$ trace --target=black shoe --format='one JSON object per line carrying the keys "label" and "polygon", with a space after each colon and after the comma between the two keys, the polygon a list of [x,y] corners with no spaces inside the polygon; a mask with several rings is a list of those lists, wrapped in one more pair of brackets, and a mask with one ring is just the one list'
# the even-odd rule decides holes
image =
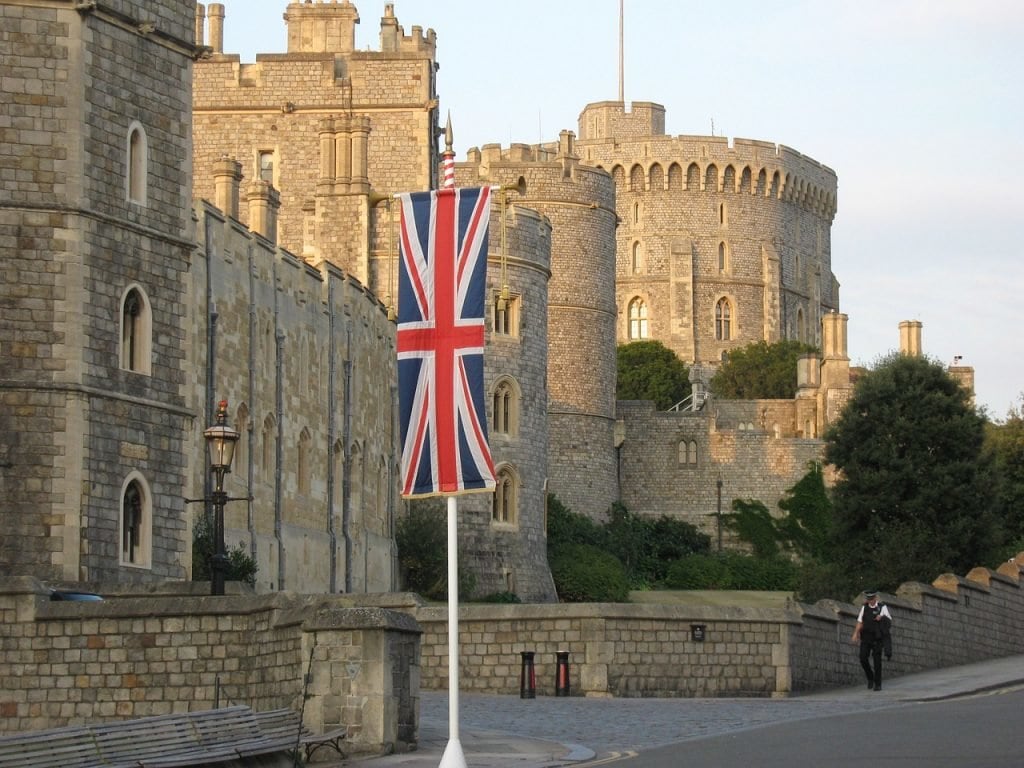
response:
{"label": "black shoe", "polygon": [[873,690],[876,691],[880,691],[881,689],[881,684],[874,684],[873,686]]}

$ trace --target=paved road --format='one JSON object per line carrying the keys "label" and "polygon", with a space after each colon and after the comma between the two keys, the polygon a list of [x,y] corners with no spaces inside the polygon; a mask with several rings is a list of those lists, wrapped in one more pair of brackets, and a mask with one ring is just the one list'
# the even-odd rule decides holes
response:
{"label": "paved road", "polygon": [[[727,734],[756,734],[760,725],[807,723],[807,732],[814,732],[813,718],[875,714],[913,702],[942,701],[979,692],[1024,685],[1024,655],[901,677],[887,681],[882,692],[873,692],[860,685],[815,694],[779,699],[618,699],[541,697],[527,701],[514,696],[467,694],[460,695],[459,743],[467,768],[548,768],[617,757],[676,744],[689,744]],[[421,693],[419,751],[374,758],[367,763],[367,768],[437,768],[450,741],[447,694],[427,691]],[[869,722],[885,722],[885,718],[875,717]]]}

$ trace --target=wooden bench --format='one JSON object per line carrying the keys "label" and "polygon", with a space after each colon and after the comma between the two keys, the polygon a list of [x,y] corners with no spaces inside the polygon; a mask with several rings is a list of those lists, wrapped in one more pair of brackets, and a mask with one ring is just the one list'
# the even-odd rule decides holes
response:
{"label": "wooden bench", "polygon": [[224,762],[273,753],[288,753],[303,748],[309,755],[322,746],[332,746],[341,754],[339,743],[344,736],[342,731],[321,735],[313,734],[300,726],[299,715],[288,709],[257,713],[244,705],[221,709],[168,715],[85,726],[72,726],[0,737],[0,768],[170,768]]}
{"label": "wooden bench", "polygon": [[293,740],[293,745],[303,750],[306,762],[311,762],[312,756],[322,748],[332,749],[341,758],[346,757],[341,744],[347,737],[347,727],[338,728],[321,734],[314,733],[304,726],[297,732],[295,717],[295,713],[287,709],[255,713],[256,719],[260,722],[262,731],[267,735],[278,734],[289,734]]}

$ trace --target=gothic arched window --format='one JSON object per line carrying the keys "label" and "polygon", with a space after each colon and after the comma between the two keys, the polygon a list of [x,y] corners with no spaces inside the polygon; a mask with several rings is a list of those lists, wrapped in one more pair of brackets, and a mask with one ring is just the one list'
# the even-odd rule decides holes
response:
{"label": "gothic arched window", "polygon": [[629,331],[628,336],[630,341],[645,339],[648,337],[648,321],[647,308],[645,303],[641,298],[636,298],[629,303],[628,308]]}
{"label": "gothic arched window", "polygon": [[728,299],[723,297],[717,303],[715,309],[715,336],[716,340],[727,341],[732,339],[732,308]]}

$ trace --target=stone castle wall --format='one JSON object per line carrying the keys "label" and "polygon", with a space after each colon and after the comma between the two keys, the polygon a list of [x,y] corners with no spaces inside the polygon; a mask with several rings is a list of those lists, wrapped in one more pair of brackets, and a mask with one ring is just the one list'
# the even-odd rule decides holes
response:
{"label": "stone castle wall", "polygon": [[[198,247],[193,259],[188,303],[189,335],[190,403],[198,412],[225,398],[229,401],[230,424],[242,433],[231,472],[226,478],[225,490],[238,500],[224,507],[228,549],[240,544],[258,561],[257,586],[262,592],[286,589],[308,592],[382,592],[397,588],[393,538],[398,499],[398,428],[393,406],[396,371],[395,328],[378,299],[360,283],[325,262],[315,268],[230,219],[206,202],[196,205]],[[201,462],[192,468],[190,498],[203,498],[204,421],[197,421],[189,436],[187,453]],[[201,504],[190,505],[191,518],[206,512]]]}
{"label": "stone castle wall", "polygon": [[[809,463],[823,461],[824,442],[797,436],[795,401],[711,401],[700,411],[658,412],[650,401],[619,401],[617,411],[622,420],[623,440],[620,449],[623,504],[633,513],[652,518],[666,516],[693,524],[716,541],[719,534],[716,513],[731,513],[732,499],[759,499],[776,515],[775,502],[807,473]],[[735,544],[727,530],[723,535],[726,547]],[[721,509],[718,484],[721,480]]]}
{"label": "stone castle wall", "polygon": [[182,583],[169,592],[155,586],[147,593],[126,591],[119,596],[97,585],[109,597],[101,602],[50,602],[47,590],[32,578],[0,581],[0,732],[9,733],[208,709],[229,704],[245,704],[258,711],[289,707],[302,713],[304,723],[315,733],[348,726],[348,740],[358,751],[377,752],[415,742],[418,717],[419,669],[418,627],[408,615],[381,608],[359,607],[345,599],[278,594],[260,597],[234,594],[227,598],[202,597]]}
{"label": "stone castle wall", "polygon": [[[777,696],[856,684],[864,680],[856,647],[850,641],[859,606],[829,600],[810,605],[789,601],[770,608],[637,604],[509,605],[476,605],[460,607],[460,683],[465,690],[510,695],[520,692],[521,652],[534,652],[538,696],[555,694],[556,653],[569,652],[571,695],[653,697]],[[946,573],[930,585],[906,582],[893,596],[882,596],[893,615],[893,659],[885,663],[887,677],[1019,654],[1024,626],[1024,592],[1019,581],[1024,552],[995,571],[978,567],[963,579]],[[413,611],[423,631],[422,688],[429,690],[445,690],[448,674],[446,609],[420,606]]]}
{"label": "stone castle wall", "polygon": [[[175,490],[183,486],[182,436],[192,421],[183,397],[184,276],[190,249],[188,239],[189,78],[191,70],[191,30],[180,23],[191,4],[174,0],[141,11],[134,2],[75,9],[72,4],[26,3],[4,7],[4,25],[9,35],[34,43],[15,47],[6,55],[5,98],[13,120],[0,149],[7,172],[0,183],[0,239],[5,271],[0,300],[5,307],[0,355],[3,440],[0,449],[0,492],[4,500],[5,533],[0,539],[0,560],[14,572],[50,578],[144,580],[153,576],[183,578],[183,500]],[[146,568],[119,566],[120,506],[125,482],[135,473],[152,488],[153,517]],[[125,370],[121,364],[121,300],[136,285],[152,298],[152,366],[147,372]],[[145,191],[135,199],[128,198],[128,140],[133,127],[144,129],[148,147]],[[152,27],[152,34],[139,35],[139,26]]]}

